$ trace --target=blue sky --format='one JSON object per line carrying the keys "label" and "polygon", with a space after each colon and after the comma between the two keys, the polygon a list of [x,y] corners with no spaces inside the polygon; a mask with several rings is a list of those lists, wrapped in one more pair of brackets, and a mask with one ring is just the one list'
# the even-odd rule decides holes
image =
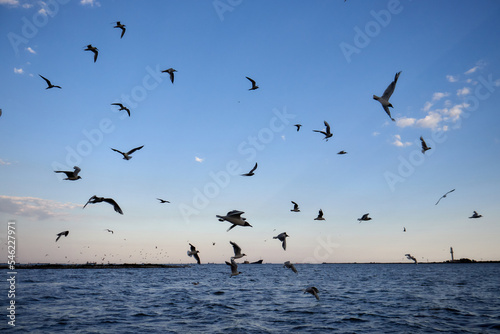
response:
{"label": "blue sky", "polygon": [[[199,249],[202,262],[224,262],[233,254],[229,241],[238,242],[249,261],[282,262],[380,262],[407,261],[403,254],[410,253],[420,261],[441,261],[449,258],[449,247],[453,245],[456,257],[498,261],[500,227],[498,223],[500,144],[498,107],[500,100],[499,2],[493,1],[272,1],[209,1],[193,3],[182,1],[46,1],[0,0],[0,75],[0,222],[17,221],[17,259],[21,262],[123,262],[194,263],[186,254],[190,242]],[[391,100],[393,123],[372,95],[381,95],[398,71],[402,71]],[[231,225],[214,217],[236,209],[254,226],[225,231]],[[106,202],[81,208],[92,195],[114,198],[125,212],[122,217]],[[65,181],[53,170],[71,170],[75,164],[81,168],[81,181]],[[286,252],[272,237],[285,230],[290,235]],[[110,148],[126,151],[144,145],[128,162]],[[326,119],[334,136],[327,142],[314,130],[322,130]],[[89,43],[100,49],[96,64],[85,47]],[[110,104],[119,101],[131,109],[131,118]],[[39,73],[61,87],[47,91]],[[128,28],[123,38],[113,26],[118,19]],[[432,148],[423,155],[420,151],[420,135]],[[260,164],[253,177],[240,177],[256,163]],[[176,68],[174,85],[162,70]],[[56,233],[69,229],[69,236],[54,243]],[[246,76],[255,79],[260,88],[252,92]],[[369,212],[373,220],[359,224],[356,219]],[[301,213],[290,212],[292,199],[300,205]],[[313,221],[321,207],[326,221]],[[435,205],[440,196],[452,189],[457,190]],[[2,249],[7,251],[5,233],[1,232]],[[474,209],[484,217],[469,220]],[[156,198],[168,199],[171,204],[159,204]],[[295,123],[303,124],[297,133]]]}

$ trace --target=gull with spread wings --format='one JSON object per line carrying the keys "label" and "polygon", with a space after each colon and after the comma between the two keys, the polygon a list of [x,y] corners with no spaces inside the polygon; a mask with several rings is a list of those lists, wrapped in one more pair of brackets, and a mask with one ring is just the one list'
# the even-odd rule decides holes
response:
{"label": "gull with spread wings", "polygon": [[434,204],[437,205],[440,201],[441,199],[446,198],[448,194],[456,190],[454,189],[453,189],[449,191],[439,198],[437,202]]}
{"label": "gull with spread wings", "polygon": [[326,137],[322,138],[326,140],[326,141],[334,135],[331,133],[330,126],[327,121],[324,121],[325,127],[326,125],[326,129],[325,131],[319,130],[313,130],[314,132],[318,132],[323,134]]}
{"label": "gull with spread wings", "polygon": [[389,101],[389,100],[393,93],[395,89],[397,81],[401,72],[396,73],[394,80],[386,89],[383,94],[381,98],[375,95],[373,95],[373,99],[379,101],[385,111],[391,119],[392,121],[396,121],[395,120],[391,115],[389,108],[389,107],[393,108],[392,104]]}
{"label": "gull with spread wings", "polygon": [[129,156],[136,151],[142,149],[144,145],[143,146],[137,147],[125,153],[113,148],[110,148],[114,151],[119,153],[123,155],[123,159],[125,160],[129,160],[133,157]]}
{"label": "gull with spread wings", "polygon": [[93,204],[98,203],[105,202],[112,205],[115,211],[116,212],[123,215],[123,211],[122,210],[116,202],[116,201],[111,198],[98,197],[95,195],[91,197],[83,207],[83,209],[89,204]]}
{"label": "gull with spread wings", "polygon": [[65,173],[67,177],[63,180],[69,180],[74,181],[82,178],[78,174],[81,170],[78,166],[74,166],[74,171],[53,171],[56,173]]}

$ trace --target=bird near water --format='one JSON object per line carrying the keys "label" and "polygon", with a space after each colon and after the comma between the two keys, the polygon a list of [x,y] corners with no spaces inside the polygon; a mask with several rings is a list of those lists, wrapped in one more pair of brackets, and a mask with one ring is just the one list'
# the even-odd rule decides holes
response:
{"label": "bird near water", "polygon": [[78,175],[81,170],[78,166],[74,166],[74,171],[53,171],[56,173],[65,173],[67,177],[63,179],[65,180],[69,180],[74,181],[82,178]]}
{"label": "bird near water", "polygon": [[247,255],[243,253],[242,255],[241,250],[241,248],[235,243],[231,241],[230,242],[231,246],[232,245],[234,253],[233,259],[238,259],[243,257]]}
{"label": "bird near water", "polygon": [[123,155],[123,159],[125,160],[129,160],[133,157],[129,156],[136,151],[141,149],[145,146],[143,145],[144,146],[137,147],[125,153],[113,148],[110,148],[114,151],[119,153]]}
{"label": "bird near water", "polygon": [[57,237],[55,241],[57,242],[60,238],[62,236],[63,236],[67,237],[69,233],[69,231],[64,231],[59,233],[58,232]]}
{"label": "bird near water", "polygon": [[294,263],[293,265],[290,261],[286,261],[286,263],[285,261],[283,267],[291,269],[294,273],[298,273],[297,269],[295,268]]}
{"label": "bird near water", "polygon": [[318,294],[319,292],[319,291],[316,287],[312,286],[313,287],[309,287],[303,290],[305,294],[306,293],[310,293],[311,294],[318,300],[320,299]]}
{"label": "bird near water", "polygon": [[235,262],[233,258],[231,258],[230,262],[225,261],[225,263],[231,267],[231,273],[230,277],[236,276],[242,273],[237,270],[238,266],[236,262]]}
{"label": "bird near water", "polygon": [[393,108],[393,106],[389,101],[389,100],[393,93],[395,89],[400,73],[401,74],[401,70],[400,72],[396,73],[394,80],[389,85],[384,92],[381,98],[375,95],[373,95],[373,99],[379,101],[381,104],[383,108],[392,121],[396,121],[395,120],[391,115],[391,111],[390,113],[389,107]]}
{"label": "bird near water", "polygon": [[46,78],[39,74],[39,76],[43,79],[44,79],[47,84],[47,85],[46,89],[57,88],[61,89],[63,88],[57,85],[54,85]]}
{"label": "bird near water", "polygon": [[247,219],[240,216],[245,213],[237,210],[233,210],[229,212],[224,216],[218,215],[215,216],[220,219],[218,220],[221,221],[226,221],[231,222],[232,226],[228,228],[227,232],[229,231],[236,226],[248,226],[253,227],[245,220]]}
{"label": "bird near water", "polygon": [[111,198],[98,197],[95,195],[93,195],[87,202],[83,207],[83,209],[89,204],[94,204],[98,203],[105,202],[112,205],[115,211],[116,212],[123,215],[123,211],[122,210],[116,202],[116,201]]}
{"label": "bird near water", "polygon": [[199,252],[200,251],[196,250],[196,247],[189,243],[190,247],[190,249],[191,250],[187,251],[187,255],[191,257],[194,257],[197,262],[197,264],[201,264],[201,262],[198,254]]}
{"label": "bird near water", "polygon": [[282,247],[285,251],[286,249],[286,238],[290,236],[285,232],[283,232],[277,235],[278,236],[273,237],[273,239],[277,239],[281,241],[282,243]]}

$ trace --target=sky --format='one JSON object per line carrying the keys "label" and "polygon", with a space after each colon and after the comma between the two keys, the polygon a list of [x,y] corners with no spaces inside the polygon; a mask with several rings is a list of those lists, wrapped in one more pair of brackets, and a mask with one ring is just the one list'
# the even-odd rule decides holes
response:
{"label": "sky", "polygon": [[[500,3],[496,1],[283,1],[220,0],[193,2],[186,1],[0,0],[0,193],[1,251],[7,256],[7,223],[12,220],[16,229],[16,261],[23,263],[196,263],[186,254],[190,243],[197,247],[202,263],[223,263],[233,254],[229,240],[238,243],[249,262],[263,259],[265,263],[380,262],[408,262],[404,254],[413,254],[420,262],[449,260],[451,246],[457,259],[499,260],[500,110]],[[402,71],[391,100],[393,123],[373,95],[381,96],[398,71]],[[253,227],[236,227],[227,233],[230,224],[215,218],[238,209]],[[125,213],[120,216],[107,202],[83,206],[92,195],[113,198]],[[79,165],[81,180],[67,181],[56,170],[70,171]],[[111,147],[123,151],[145,145],[127,161]],[[289,235],[286,252],[274,237],[283,231]],[[325,130],[324,120],[329,123],[333,136],[327,142],[317,130]],[[91,52],[83,50],[89,43],[100,50],[96,63]],[[130,116],[110,103],[122,103],[132,111]],[[123,39],[115,25],[117,20],[127,27]],[[174,83],[161,70],[176,69]],[[49,89],[40,74],[62,88]],[[432,149],[421,153],[420,135]],[[240,176],[248,171],[258,162],[254,177]],[[55,243],[56,234],[67,229],[70,233]],[[247,76],[255,80],[259,88],[251,91]],[[359,223],[357,219],[367,212],[371,221]],[[291,212],[293,200],[299,204],[301,212]],[[313,220],[322,208],[325,221]],[[452,193],[435,205],[439,197],[453,189]],[[469,219],[474,210],[484,217]],[[160,205],[158,197],[171,202]],[[299,132],[293,124],[303,124]]]}

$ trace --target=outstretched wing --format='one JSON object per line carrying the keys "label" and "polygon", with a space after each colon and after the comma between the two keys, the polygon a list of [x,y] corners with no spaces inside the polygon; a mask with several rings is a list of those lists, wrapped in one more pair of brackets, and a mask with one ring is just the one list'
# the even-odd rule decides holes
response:
{"label": "outstretched wing", "polygon": [[389,99],[392,95],[395,89],[397,81],[401,72],[401,71],[397,73],[396,73],[394,81],[387,87],[383,94],[382,98],[388,101]]}
{"label": "outstretched wing", "polygon": [[93,201],[96,197],[96,195],[93,195],[87,202],[83,207],[83,209],[90,203],[92,203],[92,199]]}
{"label": "outstretched wing", "polygon": [[142,149],[144,145],[143,146],[137,147],[133,149],[131,149],[128,153],[127,151],[127,155],[129,155],[133,153],[138,150]]}
{"label": "outstretched wing", "polygon": [[78,174],[81,170],[78,166],[74,166],[74,170],[73,175],[74,177],[78,176]]}
{"label": "outstretched wing", "polygon": [[249,77],[245,77],[252,83],[252,87],[254,87],[256,84],[256,82],[252,79]]}
{"label": "outstretched wing", "polygon": [[241,253],[241,248],[235,243],[231,241],[230,240],[230,244],[233,246],[234,254],[236,255]]}
{"label": "outstretched wing", "polygon": [[44,79],[49,87],[52,86],[51,82],[46,78],[40,75],[39,76],[43,79]]}
{"label": "outstretched wing", "polygon": [[326,133],[330,134],[331,133],[330,130],[330,126],[327,121],[324,121],[324,123],[326,127]]}
{"label": "outstretched wing", "polygon": [[116,201],[111,198],[104,198],[103,201],[104,201],[112,205],[113,205],[115,212],[122,214],[123,214],[123,212],[122,210],[116,202]]}
{"label": "outstretched wing", "polygon": [[124,155],[124,153],[116,149],[112,148],[111,147],[112,150],[121,154]]}
{"label": "outstretched wing", "polygon": [[124,108],[123,104],[119,103],[113,103],[110,105],[115,105],[121,107],[119,108]]}
{"label": "outstretched wing", "polygon": [[252,173],[257,169],[258,165],[257,163],[256,163],[249,173]]}
{"label": "outstretched wing", "polygon": [[421,135],[420,139],[422,147],[423,151],[424,150],[428,149],[428,147],[425,141]]}

